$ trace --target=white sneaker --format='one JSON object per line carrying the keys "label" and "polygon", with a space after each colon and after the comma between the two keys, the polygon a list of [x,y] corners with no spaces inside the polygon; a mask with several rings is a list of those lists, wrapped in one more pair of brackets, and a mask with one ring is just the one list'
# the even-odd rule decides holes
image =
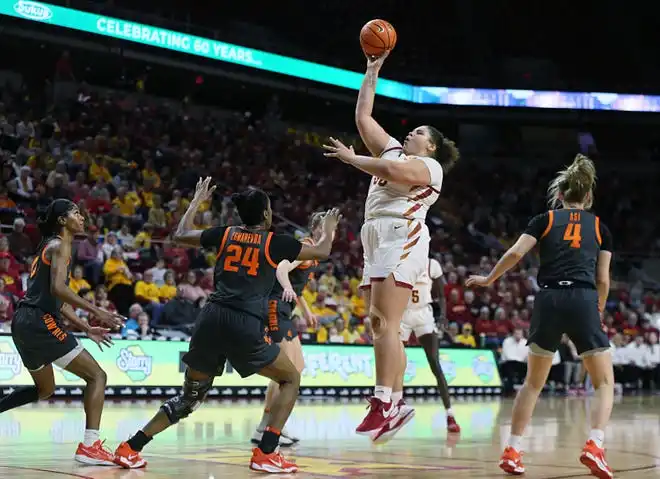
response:
{"label": "white sneaker", "polygon": [[[279,440],[279,447],[291,447],[295,442],[290,438],[282,433]],[[264,431],[257,429],[253,434],[251,440],[252,444],[259,444],[262,438]]]}

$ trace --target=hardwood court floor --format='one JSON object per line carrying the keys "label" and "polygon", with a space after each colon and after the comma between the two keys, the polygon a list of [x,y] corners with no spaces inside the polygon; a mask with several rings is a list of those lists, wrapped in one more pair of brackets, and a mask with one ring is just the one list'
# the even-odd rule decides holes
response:
{"label": "hardwood court floor", "polygon": [[[459,439],[447,436],[443,408],[434,400],[417,401],[415,418],[388,445],[373,447],[368,439],[354,434],[354,429],[365,413],[365,402],[356,400],[330,401],[313,400],[298,403],[288,427],[303,439],[291,456],[296,458],[301,468],[298,478],[364,477],[429,478],[478,478],[505,477],[496,466],[508,429],[512,400],[484,399],[455,399],[454,410],[463,431]],[[209,402],[183,422],[160,435],[148,447],[145,455],[149,462],[146,470],[127,470],[111,467],[81,466],[71,458],[84,429],[81,403],[54,402],[26,407],[0,415],[0,476],[25,479],[74,478],[112,479],[201,478],[206,479],[260,477],[247,468],[251,445],[248,440],[261,416],[260,403]],[[577,459],[588,429],[589,398],[542,398],[524,444],[527,477],[551,479],[589,477]],[[617,471],[615,477],[628,478],[660,477],[660,397],[626,397],[615,405],[613,418],[606,437],[609,464]],[[112,449],[146,422],[161,403],[153,402],[108,402],[104,417],[102,434]]]}

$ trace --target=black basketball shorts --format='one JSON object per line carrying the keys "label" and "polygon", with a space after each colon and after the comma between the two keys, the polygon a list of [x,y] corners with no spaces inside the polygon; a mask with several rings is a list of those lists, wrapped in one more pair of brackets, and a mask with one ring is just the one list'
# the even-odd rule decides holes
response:
{"label": "black basketball shorts", "polygon": [[192,335],[188,352],[183,356],[182,361],[191,368],[211,376],[221,376],[224,370],[226,361],[230,362],[233,368],[244,378],[253,375],[274,362],[279,353],[279,347],[271,342],[261,321],[247,314],[221,306],[212,302],[208,302],[199,313]]}
{"label": "black basketball shorts", "polygon": [[30,371],[37,371],[50,364],[54,364],[65,369],[73,359],[84,350],[82,344],[70,333],[65,331],[56,318],[38,308],[26,305],[20,305],[16,311],[12,320],[11,328],[13,341],[25,367]]}
{"label": "black basketball shorts", "polygon": [[608,349],[610,345],[608,337],[602,329],[600,316],[598,308],[598,294],[596,290],[583,288],[568,288],[564,289],[543,289],[536,296],[531,320],[530,333],[528,340],[529,345],[535,344],[544,350],[554,353],[558,348],[563,333],[566,333],[576,346],[577,351],[580,355],[591,352]]}
{"label": "black basketball shorts", "polygon": [[268,311],[266,327],[269,335],[273,342],[279,343],[285,340],[290,341],[297,337],[297,331],[292,321],[293,303],[284,301],[280,299],[270,299],[268,305]]}

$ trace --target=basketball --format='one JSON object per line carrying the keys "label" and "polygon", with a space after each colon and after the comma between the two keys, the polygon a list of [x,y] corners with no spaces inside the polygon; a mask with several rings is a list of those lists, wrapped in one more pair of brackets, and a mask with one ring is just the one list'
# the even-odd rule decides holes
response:
{"label": "basketball", "polygon": [[379,19],[374,19],[365,24],[360,31],[360,42],[362,49],[366,55],[378,57],[384,54],[386,51],[391,50],[395,47],[397,39],[397,35],[393,26],[387,21]]}

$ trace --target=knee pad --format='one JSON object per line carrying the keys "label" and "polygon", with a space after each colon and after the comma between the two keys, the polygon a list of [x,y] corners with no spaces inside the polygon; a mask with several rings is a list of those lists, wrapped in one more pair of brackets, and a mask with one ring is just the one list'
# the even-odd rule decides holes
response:
{"label": "knee pad", "polygon": [[211,387],[213,382],[213,378],[201,381],[190,380],[186,374],[182,394],[168,400],[161,406],[161,410],[166,414],[171,424],[175,424],[188,416],[201,405]]}
{"label": "knee pad", "polygon": [[373,338],[376,339],[380,337],[387,326],[387,322],[383,313],[379,309],[372,305],[370,308],[369,314],[371,321],[373,332]]}

